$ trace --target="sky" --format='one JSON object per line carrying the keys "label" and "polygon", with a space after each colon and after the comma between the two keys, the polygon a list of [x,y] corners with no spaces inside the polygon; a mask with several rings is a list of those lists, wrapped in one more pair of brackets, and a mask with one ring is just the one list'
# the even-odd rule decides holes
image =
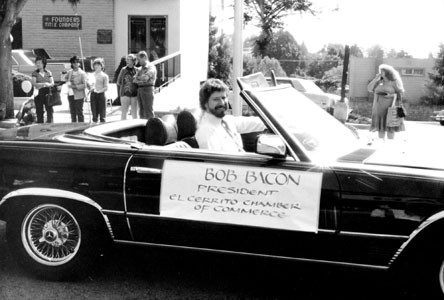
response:
{"label": "sky", "polygon": [[[296,13],[285,18],[285,29],[292,33],[298,43],[304,42],[310,52],[317,52],[325,45],[329,43],[338,43],[349,46],[356,44],[365,51],[372,46],[379,44],[387,53],[392,49],[398,51],[403,50],[417,58],[427,58],[431,52],[435,56],[440,43],[444,43],[443,27],[444,11],[444,0],[317,0],[310,0],[319,12],[314,16],[309,13]],[[232,32],[233,13],[232,6],[233,0],[213,0],[212,4],[216,10],[219,20],[226,20],[216,25],[222,26],[227,34]],[[244,29],[243,36],[246,38],[259,32],[257,27],[250,24]],[[225,3],[226,9],[220,12],[221,3]]]}
{"label": "sky", "polygon": [[444,36],[441,32],[443,28],[442,21],[444,14],[444,0],[424,0],[420,1],[408,0],[312,0],[313,4],[322,11],[315,16],[306,13],[302,14],[297,13],[286,18],[285,29],[292,33],[298,43],[304,42],[310,52],[315,52],[321,49],[327,43],[340,43],[346,45],[356,44],[365,50],[374,45],[379,44],[387,51],[393,48],[398,51],[403,50],[417,58],[427,58],[430,53],[436,54],[439,44],[444,42]]}

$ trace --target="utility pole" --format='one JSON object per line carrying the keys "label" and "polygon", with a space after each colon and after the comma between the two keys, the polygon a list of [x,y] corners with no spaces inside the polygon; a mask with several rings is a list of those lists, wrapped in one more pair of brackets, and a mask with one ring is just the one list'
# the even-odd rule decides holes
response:
{"label": "utility pole", "polygon": [[239,97],[240,90],[237,83],[236,78],[242,76],[243,72],[243,43],[242,39],[243,23],[243,0],[235,0],[234,11],[234,24],[233,47],[233,70],[232,79],[233,99],[233,103],[232,107],[233,111],[233,115],[238,116],[242,115],[242,101],[240,95]]}

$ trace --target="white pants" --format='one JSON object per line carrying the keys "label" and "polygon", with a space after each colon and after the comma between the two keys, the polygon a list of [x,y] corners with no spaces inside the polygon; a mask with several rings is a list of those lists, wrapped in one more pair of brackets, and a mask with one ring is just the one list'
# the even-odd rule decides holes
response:
{"label": "white pants", "polygon": [[135,97],[121,96],[121,113],[122,111],[121,119],[124,120],[126,119],[128,114],[129,106],[131,106],[131,114],[133,119],[137,119],[138,104],[138,100],[136,96]]}

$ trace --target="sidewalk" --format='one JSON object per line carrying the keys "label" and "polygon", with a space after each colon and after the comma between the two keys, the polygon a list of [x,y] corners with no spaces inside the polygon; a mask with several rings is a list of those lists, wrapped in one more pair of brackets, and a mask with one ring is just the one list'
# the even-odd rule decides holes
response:
{"label": "sidewalk", "polygon": [[[71,123],[71,118],[68,101],[62,101],[62,105],[54,107],[54,123]],[[121,106],[108,106],[106,109],[106,122],[121,120]],[[12,128],[16,127],[16,118],[8,119],[0,122],[0,129]],[[83,111],[86,123],[92,121],[91,117],[90,104],[89,102],[85,102],[83,107]],[[13,114],[17,114],[17,109]]]}

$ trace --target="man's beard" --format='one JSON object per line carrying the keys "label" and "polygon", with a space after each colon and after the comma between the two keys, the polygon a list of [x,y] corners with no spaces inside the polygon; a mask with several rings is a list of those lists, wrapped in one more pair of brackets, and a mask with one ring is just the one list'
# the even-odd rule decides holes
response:
{"label": "man's beard", "polygon": [[228,109],[228,105],[226,104],[222,105],[217,105],[217,106],[213,108],[209,108],[209,112],[215,116],[219,118],[223,118],[225,115],[226,110]]}

